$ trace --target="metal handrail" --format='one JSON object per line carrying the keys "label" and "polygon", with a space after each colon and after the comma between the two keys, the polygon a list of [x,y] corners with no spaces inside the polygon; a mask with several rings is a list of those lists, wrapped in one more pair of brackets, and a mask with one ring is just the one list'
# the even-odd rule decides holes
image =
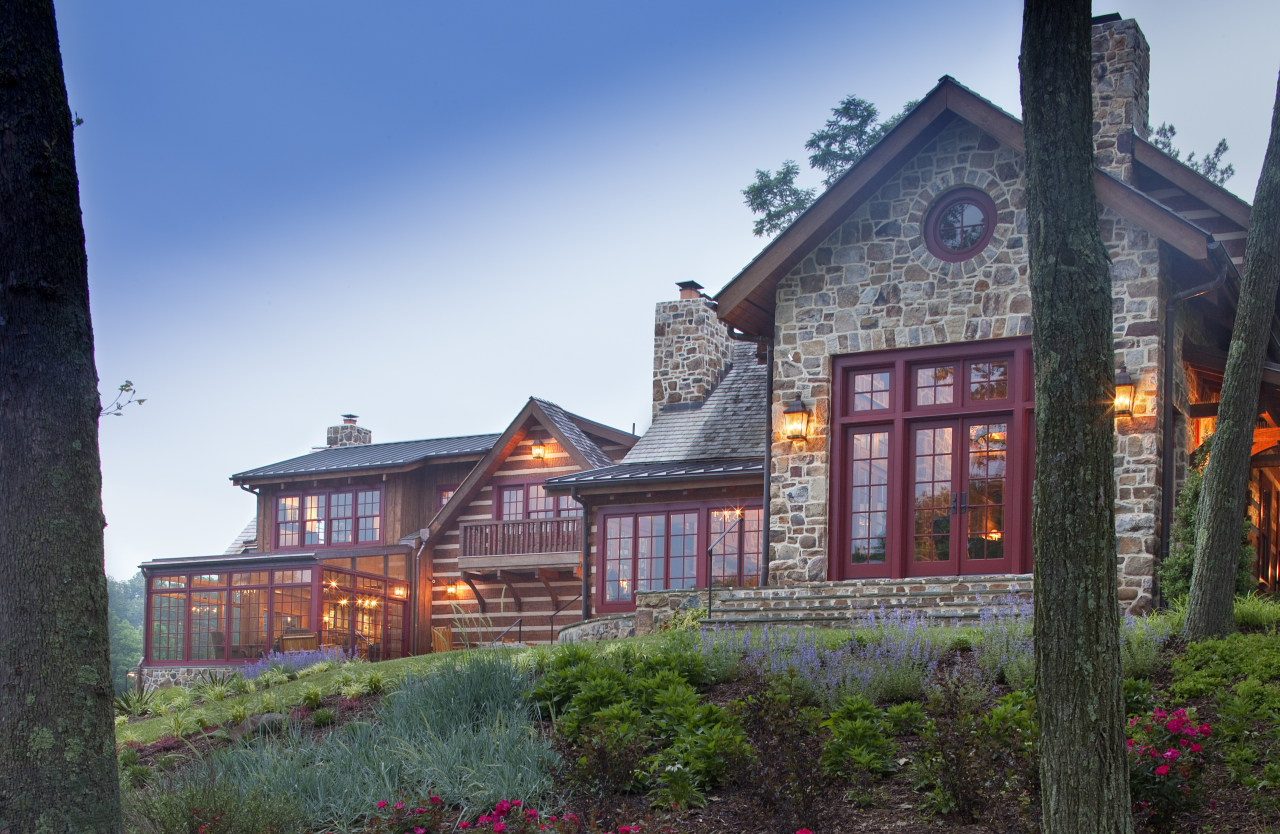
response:
{"label": "metal handrail", "polygon": [[523,616],[512,623],[488,644],[491,647],[495,645],[513,629],[519,626],[517,634],[517,642],[523,642],[522,635],[522,628]]}
{"label": "metal handrail", "polygon": [[[580,592],[576,597],[563,605],[550,615],[549,624],[552,635],[551,643],[555,643],[558,639],[559,631],[557,631],[554,625],[555,618],[569,606],[577,602],[583,598]],[[582,621],[581,619],[564,626],[575,624]]]}

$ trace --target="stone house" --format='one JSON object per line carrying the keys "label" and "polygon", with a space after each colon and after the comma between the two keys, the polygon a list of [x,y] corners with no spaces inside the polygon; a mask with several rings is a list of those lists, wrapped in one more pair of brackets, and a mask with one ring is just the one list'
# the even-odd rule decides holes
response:
{"label": "stone house", "polygon": [[[655,423],[622,465],[631,465],[690,403],[710,403],[736,382],[731,376],[708,388],[734,339],[754,340],[766,362],[770,436],[760,467],[767,467],[765,587],[719,592],[713,617],[749,621],[840,616],[882,602],[930,607],[938,614],[971,614],[1002,594],[1031,592],[1031,488],[1034,458],[1031,326],[1022,124],[950,77],[944,77],[902,121],[714,297],[714,312],[728,329],[720,342],[709,336],[709,301],[689,296],[659,306],[655,358]],[[1118,401],[1116,455],[1119,597],[1127,611],[1144,612],[1155,600],[1154,566],[1166,551],[1174,495],[1185,474],[1188,454],[1212,428],[1249,220],[1249,205],[1149,143],[1147,42],[1135,22],[1111,15],[1093,21],[1096,178],[1100,229],[1111,261],[1117,379],[1132,379],[1132,403]],[[1268,365],[1255,444],[1252,510],[1262,586],[1273,591],[1280,576],[1277,429],[1280,366]],[[612,539],[599,533],[613,502],[634,503],[634,497],[608,491],[609,469],[554,480],[552,490],[572,485],[594,492],[596,588],[607,595],[614,580]],[[607,600],[616,610],[637,607],[632,623],[640,629],[694,595],[670,580],[662,589]],[[665,344],[667,309],[684,305],[704,323],[673,346]],[[796,413],[809,418],[803,433],[784,427]]]}

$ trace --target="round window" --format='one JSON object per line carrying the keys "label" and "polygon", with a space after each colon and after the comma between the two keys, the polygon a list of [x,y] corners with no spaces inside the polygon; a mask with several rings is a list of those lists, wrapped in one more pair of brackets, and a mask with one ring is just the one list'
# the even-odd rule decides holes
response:
{"label": "round window", "polygon": [[985,192],[972,188],[963,188],[948,192],[941,196],[927,214],[925,224],[925,240],[929,251],[941,260],[952,262],[962,261],[972,257],[983,250],[991,239],[994,230],[996,213],[994,203]]}

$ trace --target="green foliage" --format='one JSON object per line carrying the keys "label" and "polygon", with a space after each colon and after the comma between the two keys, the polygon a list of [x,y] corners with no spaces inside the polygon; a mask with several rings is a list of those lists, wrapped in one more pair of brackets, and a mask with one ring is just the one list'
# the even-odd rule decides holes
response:
{"label": "green foliage", "polygon": [[[1177,496],[1171,530],[1169,555],[1157,566],[1156,573],[1164,599],[1172,600],[1189,595],[1195,553],[1196,513],[1203,485],[1205,467],[1212,442],[1211,438],[1192,454],[1185,481]],[[1257,582],[1253,579],[1254,549],[1247,543],[1251,525],[1246,517],[1242,522],[1241,545],[1238,557],[1236,584],[1237,593],[1246,594],[1255,589]]]}
{"label": "green foliage", "polygon": [[1188,645],[1183,653],[1171,663],[1174,679],[1169,691],[1179,699],[1200,697],[1226,688],[1240,679],[1252,676],[1262,683],[1280,678],[1280,633],[1266,633],[1234,634],[1224,638],[1199,641]]}
{"label": "green foliage", "polygon": [[885,709],[885,719],[896,736],[915,735],[925,722],[925,712],[922,704],[917,701],[908,701],[892,705]]}
{"label": "green foliage", "polygon": [[156,703],[155,690],[145,689],[141,692],[129,690],[115,696],[113,703],[116,715],[140,717],[151,713]]}
{"label": "green foliage", "polygon": [[[879,112],[874,105],[851,94],[841,101],[823,127],[811,134],[804,147],[810,152],[809,163],[811,168],[825,174],[823,185],[829,187],[856,163],[916,105],[916,101],[908,102],[900,113],[878,123]],[[755,181],[743,189],[744,201],[754,214],[762,215],[754,221],[753,231],[756,236],[774,235],[788,226],[813,203],[817,193],[816,188],[801,188],[795,184],[801,170],[794,160],[787,160],[776,172],[759,169],[755,172]]]}
{"label": "green foliage", "polygon": [[303,688],[301,696],[301,703],[309,708],[314,709],[319,707],[324,696],[323,691],[317,686],[313,684],[309,684]]}
{"label": "green foliage", "polygon": [[1147,679],[1125,678],[1122,684],[1126,716],[1132,717],[1150,713],[1156,704],[1152,683]]}
{"label": "green foliage", "polygon": [[1162,650],[1172,631],[1171,620],[1156,616],[1133,617],[1127,615],[1123,620],[1120,635],[1121,666],[1125,677],[1151,679],[1163,668]]}
{"label": "green foliage", "polygon": [[335,716],[333,710],[326,708],[319,708],[312,713],[311,718],[313,726],[318,727],[328,726],[334,723]]}
{"label": "green foliage", "polygon": [[873,777],[892,772],[896,747],[886,736],[887,724],[885,713],[861,696],[847,698],[821,725],[832,733],[821,754],[822,766],[833,776],[857,779],[868,776]]}
{"label": "green foliage", "polygon": [[708,618],[708,610],[705,606],[698,608],[683,608],[675,612],[672,617],[665,622],[661,628],[666,631],[686,631],[697,632],[702,628],[701,620]]}
{"label": "green foliage", "polygon": [[137,666],[141,659],[143,650],[143,636],[141,630],[122,618],[109,614],[109,634],[111,675],[113,688],[118,694],[127,691],[131,685],[127,674]]}
{"label": "green foliage", "polygon": [[169,792],[164,785],[127,795],[124,810],[128,831],[144,834],[281,834],[310,830],[306,820],[290,794],[272,794],[260,789],[245,791],[216,778],[212,768],[206,779],[189,781]]}
{"label": "green foliage", "polygon": [[[1195,152],[1190,153],[1183,163],[1220,187],[1235,174],[1233,164],[1221,165],[1222,158],[1229,149],[1227,142],[1223,137],[1211,152],[1197,161]],[[1172,144],[1177,131],[1172,123],[1161,123],[1152,136],[1150,141],[1156,147],[1162,150],[1176,160],[1180,160],[1181,151]]]}
{"label": "green foliage", "polygon": [[1237,627],[1246,630],[1275,630],[1280,622],[1280,602],[1274,598],[1262,596],[1257,594],[1247,594],[1236,598],[1234,602],[1234,616]]}
{"label": "green foliage", "polygon": [[1037,729],[1034,718],[1034,700],[1024,692],[1014,692],[998,700],[995,707],[988,707],[981,681],[962,672],[943,678],[930,694],[926,709],[930,719],[924,731],[917,759],[913,763],[913,775],[918,789],[927,789],[926,804],[933,813],[954,813],[971,822],[985,822],[1006,831],[1035,831],[1038,811]]}
{"label": "green foliage", "polygon": [[753,213],[761,216],[754,221],[753,232],[756,236],[772,236],[786,228],[811,205],[816,196],[816,188],[799,188],[795,183],[800,171],[794,160],[788,160],[775,172],[758,168],[755,173],[755,181],[743,189],[744,202]]}
{"label": "green foliage", "polygon": [[229,719],[233,722],[237,724],[241,723],[247,719],[250,713],[247,703],[242,702],[238,702],[231,705],[229,709]]}

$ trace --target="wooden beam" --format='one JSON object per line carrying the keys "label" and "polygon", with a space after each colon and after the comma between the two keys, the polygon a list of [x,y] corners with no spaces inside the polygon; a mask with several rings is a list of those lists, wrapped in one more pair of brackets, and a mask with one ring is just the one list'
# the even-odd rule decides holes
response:
{"label": "wooden beam", "polygon": [[1256,428],[1253,434],[1253,438],[1251,456],[1256,456],[1261,452],[1273,447],[1280,443],[1280,428]]}
{"label": "wooden beam", "polygon": [[487,613],[487,605],[485,600],[479,591],[475,583],[475,578],[481,578],[474,575],[468,571],[463,571],[461,574],[462,581],[470,587],[482,613],[483,614]]}
{"label": "wooden beam", "polygon": [[[1184,340],[1182,348],[1182,357],[1184,362],[1195,368],[1204,370],[1214,375],[1221,377],[1225,369],[1227,353],[1222,351],[1194,344],[1188,340]],[[1280,366],[1273,363],[1264,363],[1262,375],[1262,381],[1264,385],[1276,387],[1280,387]]]}
{"label": "wooden beam", "polygon": [[1249,204],[1209,181],[1185,165],[1171,158],[1149,142],[1134,136],[1133,153],[1135,161],[1161,176],[1190,195],[1242,227],[1247,228],[1251,209]]}
{"label": "wooden beam", "polygon": [[1191,403],[1188,409],[1188,416],[1195,419],[1217,417],[1219,402]]}
{"label": "wooden beam", "polygon": [[559,599],[552,582],[556,577],[555,573],[546,569],[538,569],[536,572],[537,579],[541,582],[550,597],[552,610],[555,611],[560,608]]}

